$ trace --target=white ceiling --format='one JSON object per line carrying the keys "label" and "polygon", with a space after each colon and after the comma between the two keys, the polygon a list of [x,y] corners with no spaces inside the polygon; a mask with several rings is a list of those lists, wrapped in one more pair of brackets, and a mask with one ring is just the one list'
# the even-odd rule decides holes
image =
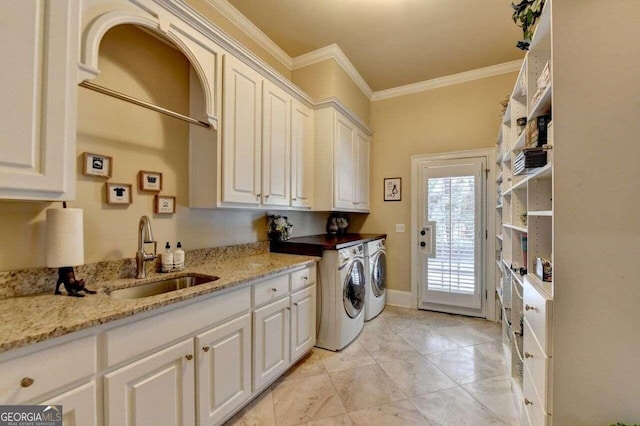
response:
{"label": "white ceiling", "polygon": [[339,46],[372,89],[378,91],[522,59],[524,54],[514,46],[522,35],[521,31],[511,20],[511,0],[227,0],[292,58],[335,43]]}

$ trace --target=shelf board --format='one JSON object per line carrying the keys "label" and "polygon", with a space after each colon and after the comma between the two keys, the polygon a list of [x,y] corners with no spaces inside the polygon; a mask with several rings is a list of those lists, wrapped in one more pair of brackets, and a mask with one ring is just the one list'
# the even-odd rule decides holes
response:
{"label": "shelf board", "polygon": [[548,113],[551,107],[552,90],[552,86],[550,83],[545,89],[540,97],[535,104],[531,106],[531,111],[528,117],[528,122],[533,120],[540,115]]}
{"label": "shelf board", "polygon": [[497,205],[496,204],[496,209],[501,209],[503,208],[503,204],[501,203]]}
{"label": "shelf board", "polygon": [[503,171],[502,171],[497,175],[496,179],[496,183],[498,183],[502,182],[503,178]]}
{"label": "shelf board", "polygon": [[514,151],[518,150],[519,151],[523,149],[525,144],[525,131],[522,131],[515,143],[511,149]]}
{"label": "shelf board", "polygon": [[553,211],[551,210],[541,210],[539,211],[528,211],[527,214],[529,216],[550,217],[554,216],[553,215]]}
{"label": "shelf board", "polygon": [[502,289],[496,289],[496,293],[498,296],[501,305],[504,306],[504,301],[502,291],[499,291]]}
{"label": "shelf board", "polygon": [[509,103],[506,108],[505,113],[502,120],[502,123],[509,126],[511,125],[511,101],[509,101]]}
{"label": "shelf board", "polygon": [[514,225],[507,224],[503,224],[503,227],[507,228],[521,232],[525,233],[527,232],[527,228],[525,227]]}
{"label": "shelf board", "polygon": [[551,179],[552,177],[552,163],[549,163],[534,172],[528,175],[527,180],[538,179]]}
{"label": "shelf board", "polygon": [[500,260],[496,260],[497,267],[501,270],[502,270],[502,262]]}
{"label": "shelf board", "polygon": [[503,236],[502,234],[498,234],[497,233],[496,238],[502,241],[503,240]]}
{"label": "shelf board", "polygon": [[528,178],[526,177],[520,180],[516,183],[512,185],[511,190],[525,189]]}
{"label": "shelf board", "polygon": [[507,150],[503,153],[502,160],[505,163],[511,163],[511,159],[510,152]]}
{"label": "shelf board", "polygon": [[536,275],[531,273],[527,273],[525,278],[530,284],[540,292],[546,295],[549,299],[553,299],[552,294],[553,282],[544,282]]}
{"label": "shelf board", "polygon": [[503,197],[505,196],[509,196],[511,195],[512,187],[510,187],[503,192]]}

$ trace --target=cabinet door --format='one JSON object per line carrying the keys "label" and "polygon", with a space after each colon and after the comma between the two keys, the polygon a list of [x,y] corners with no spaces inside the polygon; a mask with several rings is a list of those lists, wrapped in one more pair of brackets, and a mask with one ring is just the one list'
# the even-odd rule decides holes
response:
{"label": "cabinet door", "polygon": [[290,202],[290,149],[291,145],[290,138],[291,115],[290,104],[290,97],[285,91],[266,80],[263,83],[263,127],[262,142],[263,146],[262,157],[262,204],[267,205],[273,205],[288,206]]}
{"label": "cabinet door", "polygon": [[78,26],[79,20],[78,1],[53,2],[42,0],[26,1],[4,1],[0,3],[0,14],[2,21],[0,28],[0,57],[4,58],[0,83],[0,153],[0,198],[12,199],[53,200],[73,199],[75,195],[76,168],[75,157],[77,90]]}
{"label": "cabinet door", "polygon": [[291,205],[295,207],[312,208],[313,204],[313,193],[314,157],[313,153],[314,149],[313,128],[313,111],[297,100],[292,100],[291,135]]}
{"label": "cabinet door", "polygon": [[195,424],[194,370],[193,339],[188,339],[117,370],[104,376],[105,394],[105,424],[111,425],[134,426],[180,425],[185,426]]}
{"label": "cabinet door", "polygon": [[297,292],[291,295],[291,362],[293,362],[310,350],[315,345],[316,329],[316,285],[312,286]]}
{"label": "cabinet door", "polygon": [[255,310],[253,314],[254,327],[253,346],[253,391],[257,390],[286,370],[290,364],[290,355],[289,351],[290,339],[290,297],[285,297],[262,308]]}
{"label": "cabinet door", "polygon": [[370,139],[363,133],[359,131],[357,133],[357,159],[358,167],[357,171],[356,196],[356,208],[359,210],[364,210],[369,211],[369,187],[370,155]]}
{"label": "cabinet door", "polygon": [[262,77],[254,70],[237,59],[229,55],[224,56],[223,93],[222,166],[222,202],[259,205],[260,201],[261,173],[261,97]]}
{"label": "cabinet door", "polygon": [[41,405],[63,405],[63,426],[96,425],[96,390],[95,381],[91,382],[54,397],[46,401],[41,403]]}
{"label": "cabinet door", "polygon": [[355,126],[343,116],[336,112],[334,148],[334,208],[354,210],[355,206],[354,192],[355,188],[356,164],[355,160],[356,152],[355,139],[356,133]]}
{"label": "cabinet door", "polygon": [[251,312],[218,326],[196,337],[197,365],[197,390],[199,421],[199,425],[213,425],[218,424],[222,418],[233,411],[251,396]]}

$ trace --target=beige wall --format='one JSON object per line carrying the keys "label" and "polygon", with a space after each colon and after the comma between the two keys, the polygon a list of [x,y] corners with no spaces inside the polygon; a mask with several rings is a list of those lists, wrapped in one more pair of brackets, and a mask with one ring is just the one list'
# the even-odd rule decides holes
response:
{"label": "beige wall", "polygon": [[[162,245],[169,240],[173,247],[180,240],[186,249],[217,246],[266,240],[265,211],[239,210],[199,210],[186,207],[188,200],[188,125],[180,121],[80,88],[78,106],[77,177],[77,198],[68,206],[82,208],[84,212],[85,263],[133,256],[137,246],[137,225],[141,214],[151,217],[155,237]],[[108,32],[101,45],[99,66],[102,73],[94,82],[184,113],[188,111],[188,93],[189,63],[182,54],[152,37],[130,26],[121,26]],[[0,271],[30,267],[44,266],[44,210],[49,207],[61,208],[60,203],[0,201],[0,233],[3,243],[0,247]],[[133,184],[133,204],[124,207],[106,205],[105,200],[105,179],[82,176],[80,157],[84,151],[112,156],[114,163],[112,182]],[[177,196],[177,213],[171,216],[153,215],[154,194],[137,191],[137,174],[140,169],[163,172],[163,194]],[[324,232],[326,214],[286,212],[294,225],[293,236]]]}
{"label": "beige wall", "polygon": [[350,77],[335,60],[329,59],[293,71],[291,77],[293,82],[313,98],[317,100],[332,97],[340,99],[343,103],[366,123],[369,124],[370,102]]}
{"label": "beige wall", "polygon": [[[410,291],[411,188],[411,155],[494,147],[499,127],[500,100],[510,93],[517,77],[516,72],[503,75],[385,100],[376,101],[371,104],[370,123],[375,132],[372,143],[371,184],[371,213],[364,222],[361,232],[379,232],[388,234],[388,287],[395,290]],[[383,181],[384,177],[402,177],[402,202],[383,202]],[[406,225],[406,233],[395,233],[395,226],[398,222]]]}
{"label": "beige wall", "polygon": [[186,3],[237,41],[247,48],[288,79],[292,79],[290,70],[243,31],[219,12],[205,0],[186,0]]}

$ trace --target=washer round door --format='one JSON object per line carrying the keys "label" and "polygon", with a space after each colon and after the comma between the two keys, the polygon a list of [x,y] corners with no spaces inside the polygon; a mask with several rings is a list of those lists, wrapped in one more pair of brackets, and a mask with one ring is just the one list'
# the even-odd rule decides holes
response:
{"label": "washer round door", "polygon": [[349,317],[354,318],[358,316],[362,310],[364,305],[365,289],[365,275],[363,262],[357,258],[352,264],[347,275],[344,285],[343,296],[343,302],[346,313]]}
{"label": "washer round door", "polygon": [[386,287],[386,253],[381,251],[372,263],[371,278],[372,287],[372,291],[375,297],[380,297],[384,294]]}

